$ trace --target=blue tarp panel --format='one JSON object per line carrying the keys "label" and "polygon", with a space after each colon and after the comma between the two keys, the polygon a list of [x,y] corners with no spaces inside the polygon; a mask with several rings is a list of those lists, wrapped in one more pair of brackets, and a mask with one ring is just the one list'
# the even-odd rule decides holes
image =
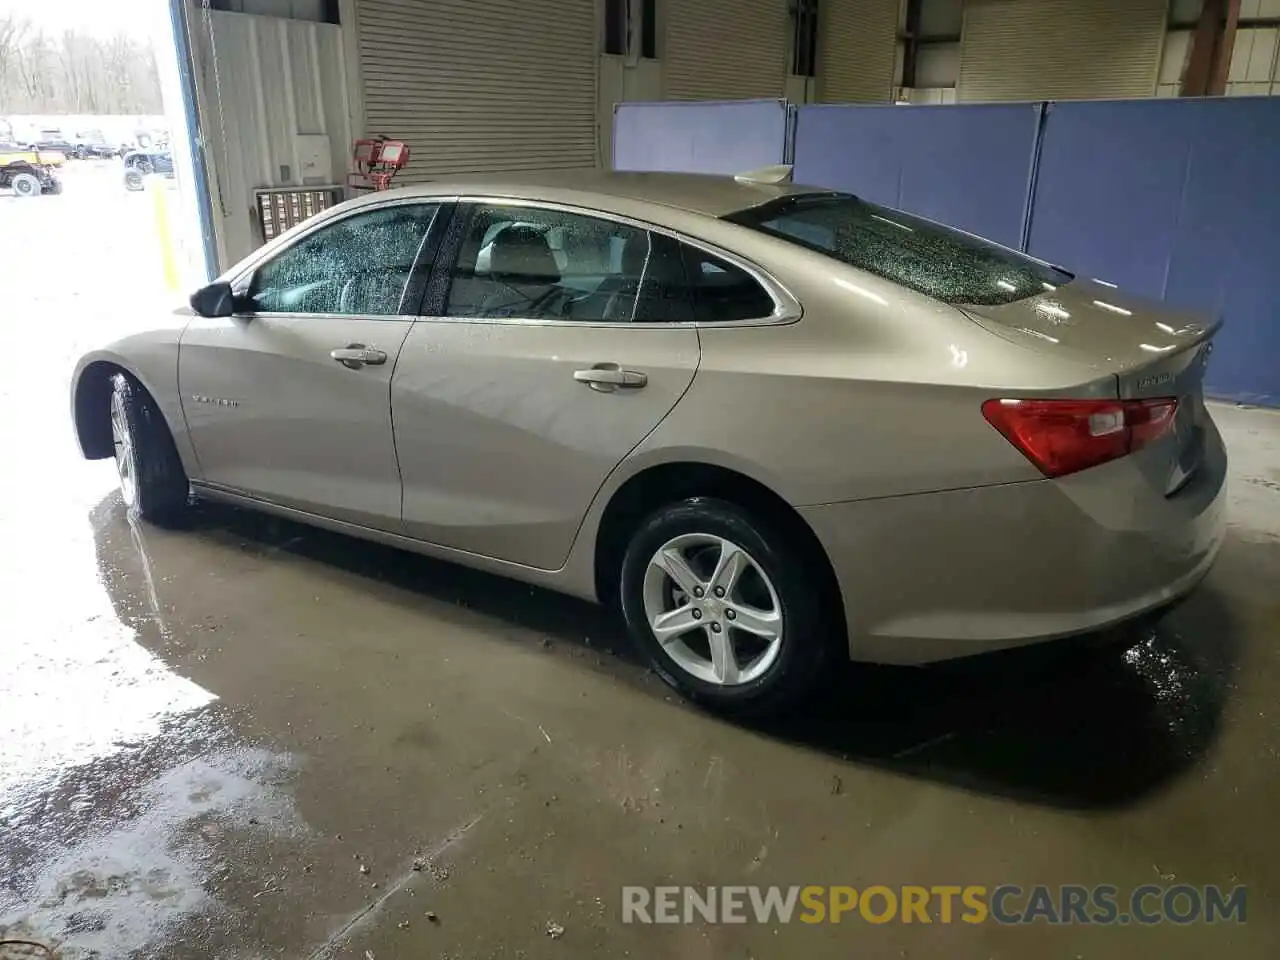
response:
{"label": "blue tarp panel", "polygon": [[1175,304],[1222,313],[1226,320],[1207,373],[1207,390],[1218,397],[1280,405],[1280,313],[1275,289],[1280,268],[1280,192],[1275,183],[1280,167],[1280,98],[1250,98],[1054,103],[1046,119],[1030,236],[1033,254]]}
{"label": "blue tarp panel", "polygon": [[788,140],[788,107],[783,100],[747,100],[718,102],[623,102],[615,108],[613,138],[613,170],[654,171],[735,174],[785,162]]}
{"label": "blue tarp panel", "polygon": [[895,106],[891,105],[814,105],[798,107],[794,148],[795,182],[840,189],[958,227],[1016,248],[1021,246],[1042,104],[1023,103],[1006,105]]}

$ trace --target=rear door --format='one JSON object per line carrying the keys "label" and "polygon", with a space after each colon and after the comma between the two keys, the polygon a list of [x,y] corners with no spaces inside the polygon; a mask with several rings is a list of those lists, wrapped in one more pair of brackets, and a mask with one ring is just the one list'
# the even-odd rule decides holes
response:
{"label": "rear door", "polygon": [[390,530],[400,529],[401,487],[391,422],[390,382],[402,344],[413,322],[437,235],[432,224],[444,218],[437,204],[400,202],[352,214],[306,234],[255,269],[248,283],[244,312],[229,318],[194,318],[182,336],[179,375],[184,411],[205,481],[227,489],[332,518]]}
{"label": "rear door", "polygon": [[404,489],[405,533],[441,545],[544,569],[562,566],[590,503],[614,467],[671,411],[692,381],[699,362],[699,343],[676,243],[637,226],[566,209],[497,201],[460,208],[431,282],[424,311],[407,338],[392,386],[392,407]]}

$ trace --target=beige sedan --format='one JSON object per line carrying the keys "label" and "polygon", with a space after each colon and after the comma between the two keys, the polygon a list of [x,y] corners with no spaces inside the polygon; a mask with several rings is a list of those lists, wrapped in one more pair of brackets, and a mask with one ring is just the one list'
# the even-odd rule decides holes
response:
{"label": "beige sedan", "polygon": [[1194,587],[1212,562],[1223,536],[1225,452],[1200,388],[1216,321],[1180,313],[971,236],[846,194],[789,185],[777,174],[736,177],[576,173],[522,178],[443,181],[364,197],[328,210],[267,245],[191,297],[191,308],[83,358],[73,377],[73,417],[86,458],[116,457],[124,500],[145,519],[171,520],[194,495],[242,504],[620,606],[636,640],[663,679],[703,704],[741,711],[777,711],[813,692],[836,658],[916,664],[1086,632],[1164,605]]}

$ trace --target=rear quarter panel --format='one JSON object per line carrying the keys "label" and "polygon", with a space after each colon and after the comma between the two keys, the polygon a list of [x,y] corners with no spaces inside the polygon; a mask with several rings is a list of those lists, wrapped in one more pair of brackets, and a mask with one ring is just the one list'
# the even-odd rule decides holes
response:
{"label": "rear quarter panel", "polygon": [[690,389],[678,406],[634,454],[649,461],[667,450],[673,458],[701,448],[707,459],[752,475],[796,506],[928,492],[1040,479],[1034,467],[983,419],[980,403],[993,396],[1114,393],[1114,382],[1073,361],[1041,355],[989,333],[955,309],[807,251],[752,234],[753,259],[767,264],[803,305],[801,320],[775,325],[723,324],[700,328],[702,363]]}

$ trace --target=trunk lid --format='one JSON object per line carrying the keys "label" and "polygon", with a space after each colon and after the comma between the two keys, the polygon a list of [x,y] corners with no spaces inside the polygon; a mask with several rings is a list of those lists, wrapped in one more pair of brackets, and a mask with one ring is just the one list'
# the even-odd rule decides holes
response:
{"label": "trunk lid", "polygon": [[999,306],[960,306],[964,313],[988,331],[1038,351],[1059,353],[1115,377],[1118,399],[1177,398],[1178,406],[1172,427],[1160,439],[1134,454],[1133,459],[1156,487],[1168,496],[1177,492],[1199,465],[1203,450],[1204,427],[1208,415],[1203,402],[1203,373],[1221,320],[1125,294],[1112,287],[1088,280],[1077,280],[1032,297]]}

